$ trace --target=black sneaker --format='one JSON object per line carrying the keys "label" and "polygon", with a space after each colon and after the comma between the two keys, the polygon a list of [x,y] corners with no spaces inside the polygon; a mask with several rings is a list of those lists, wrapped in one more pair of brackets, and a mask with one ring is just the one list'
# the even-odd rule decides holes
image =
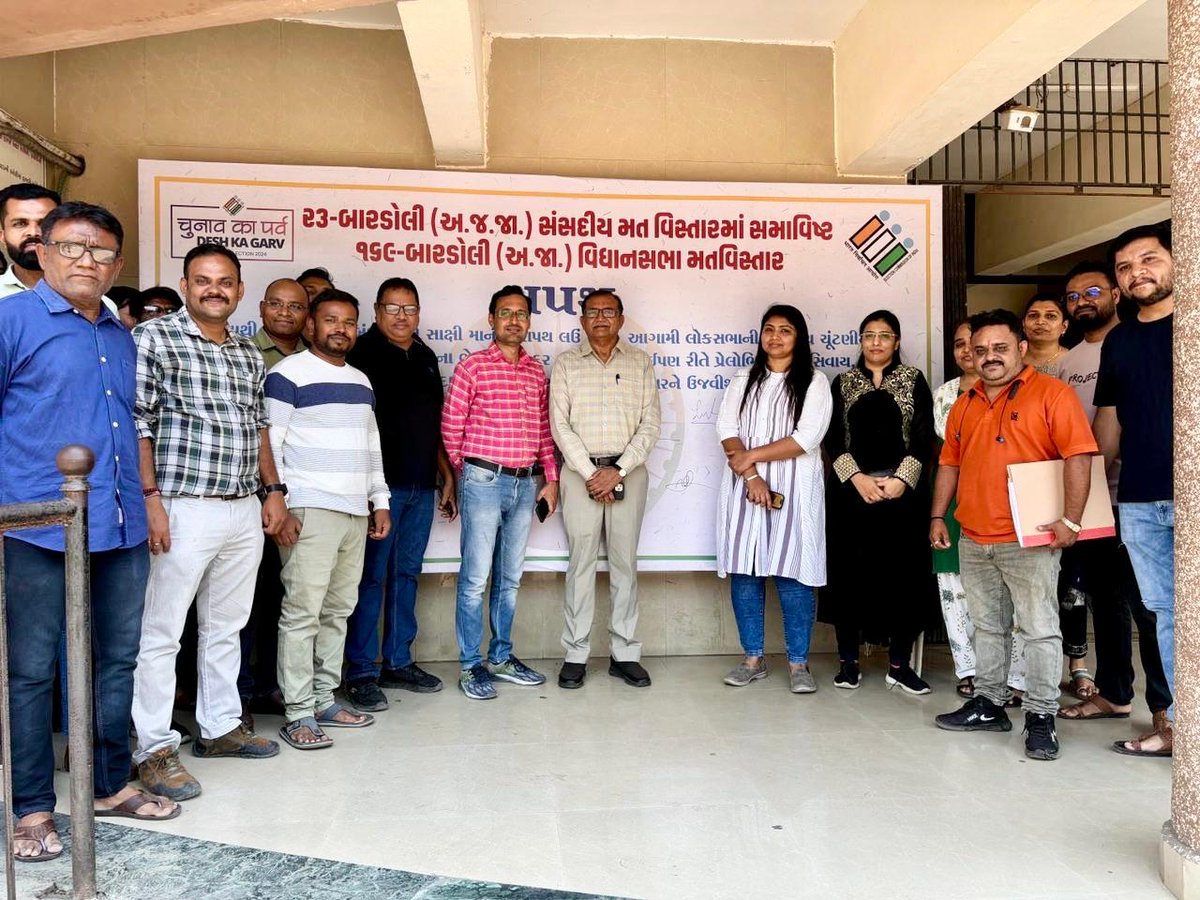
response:
{"label": "black sneaker", "polygon": [[1054,724],[1054,716],[1050,714],[1025,713],[1025,754],[1028,758],[1040,760],[1053,760],[1057,758],[1059,753],[1059,745]]}
{"label": "black sneaker", "polygon": [[957,711],[936,716],[935,723],[941,729],[953,731],[989,731],[1008,732],[1012,730],[1012,723],[1004,709],[980,694],[966,701]]}
{"label": "black sneaker", "polygon": [[835,677],[833,682],[835,687],[849,690],[858,689],[861,684],[861,674],[857,662],[850,662],[842,661],[839,672]]}
{"label": "black sneaker", "polygon": [[379,679],[380,686],[387,688],[398,688],[420,693],[431,693],[441,691],[443,687],[442,681],[435,676],[423,670],[414,663],[397,669],[383,669]]}
{"label": "black sneaker", "polygon": [[348,684],[345,689],[346,697],[355,708],[361,711],[374,712],[386,710],[389,706],[389,701],[375,681],[371,680],[362,681]]}
{"label": "black sneaker", "polygon": [[914,695],[923,695],[931,693],[931,687],[907,665],[897,666],[890,666],[884,681],[889,688],[900,687],[904,692]]}

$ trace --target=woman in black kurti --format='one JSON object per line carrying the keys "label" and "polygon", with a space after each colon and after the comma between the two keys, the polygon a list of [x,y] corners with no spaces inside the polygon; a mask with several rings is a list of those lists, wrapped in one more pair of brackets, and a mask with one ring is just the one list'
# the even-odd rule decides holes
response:
{"label": "woman in black kurti", "polygon": [[928,533],[929,494],[927,470],[933,447],[932,396],[922,372],[900,361],[900,323],[892,312],[882,309],[867,316],[860,328],[862,354],[856,366],[836,378],[833,385],[833,415],[824,445],[833,466],[827,509],[829,572],[841,668],[834,681],[836,687],[854,689],[860,685],[859,641],[889,644],[888,685],[919,695],[931,689],[908,665],[914,640],[923,629],[932,598]]}

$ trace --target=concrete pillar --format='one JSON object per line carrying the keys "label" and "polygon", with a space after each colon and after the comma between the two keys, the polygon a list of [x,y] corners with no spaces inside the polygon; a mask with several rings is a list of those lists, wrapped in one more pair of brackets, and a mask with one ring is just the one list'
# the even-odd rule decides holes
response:
{"label": "concrete pillar", "polygon": [[1169,0],[1169,56],[1173,89],[1171,119],[1173,138],[1173,255],[1175,262],[1174,440],[1175,448],[1175,566],[1175,691],[1176,711],[1171,819],[1163,828],[1162,869],[1164,884],[1178,898],[1200,898],[1200,492],[1192,477],[1200,464],[1200,445],[1193,438],[1200,426],[1200,396],[1194,391],[1194,374],[1200,364],[1200,0]]}

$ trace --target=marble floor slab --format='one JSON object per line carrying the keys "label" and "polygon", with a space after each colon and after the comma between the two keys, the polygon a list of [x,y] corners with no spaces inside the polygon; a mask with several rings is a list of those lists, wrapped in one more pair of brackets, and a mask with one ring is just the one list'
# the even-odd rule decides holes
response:
{"label": "marble floor slab", "polygon": [[[334,747],[314,753],[285,748],[270,760],[195,759],[185,748],[183,761],[203,783],[204,791],[171,823],[106,825],[105,832],[170,834],[196,841],[239,873],[226,894],[174,893],[141,896],[271,897],[285,883],[288,896],[339,897],[395,879],[394,896],[447,897],[555,897],[554,890],[642,898],[808,897],[835,900],[864,898],[1167,898],[1157,872],[1159,831],[1169,815],[1170,761],[1119,756],[1108,745],[1147,728],[1150,714],[1138,700],[1131,719],[1057,723],[1063,755],[1053,763],[1024,758],[1019,709],[1010,734],[953,734],[937,730],[931,718],[958,705],[948,653],[931,647],[925,669],[935,692],[918,698],[884,688],[885,653],[864,658],[865,682],[858,691],[834,690],[835,657],[815,655],[816,695],[789,694],[784,660],[770,657],[770,677],[739,689],[721,683],[731,657],[682,657],[645,659],[655,684],[639,691],[608,675],[606,661],[593,660],[584,688],[567,692],[554,685],[558,662],[536,663],[550,678],[543,688],[500,685],[496,701],[467,701],[455,688],[455,664],[429,665],[448,685],[433,696],[387,690],[393,704],[371,728],[333,731]],[[189,854],[147,854],[163,879],[198,877]],[[352,865],[313,885],[323,859]],[[454,879],[473,881],[501,894],[471,894]],[[258,731],[273,737],[281,720],[263,715]],[[552,893],[537,894],[499,885],[531,885]],[[59,797],[67,797],[67,780],[59,777]]]}

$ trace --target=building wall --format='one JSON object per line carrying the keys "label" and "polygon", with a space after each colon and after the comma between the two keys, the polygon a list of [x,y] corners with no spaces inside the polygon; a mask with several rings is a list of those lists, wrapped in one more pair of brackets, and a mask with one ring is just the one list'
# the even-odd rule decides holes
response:
{"label": "building wall", "polygon": [[[429,169],[434,165],[431,142],[402,32],[354,30],[269,21],[0,61],[0,105],[87,160],[87,172],[67,185],[66,195],[111,207],[127,228],[125,283],[137,285],[137,158]],[[822,48],[688,41],[513,39],[491,43],[488,127],[491,171],[629,178],[732,181],[834,181],[832,51]],[[647,655],[736,652],[739,647],[725,583],[709,572],[643,576],[641,634]],[[560,656],[562,575],[527,574],[516,621],[516,652],[530,658]],[[417,659],[456,658],[453,627],[455,578],[451,575],[423,577]],[[607,602],[600,600],[594,654],[607,654]],[[768,606],[769,649],[782,650],[775,599]],[[813,649],[832,649],[828,626],[818,626]]]}

